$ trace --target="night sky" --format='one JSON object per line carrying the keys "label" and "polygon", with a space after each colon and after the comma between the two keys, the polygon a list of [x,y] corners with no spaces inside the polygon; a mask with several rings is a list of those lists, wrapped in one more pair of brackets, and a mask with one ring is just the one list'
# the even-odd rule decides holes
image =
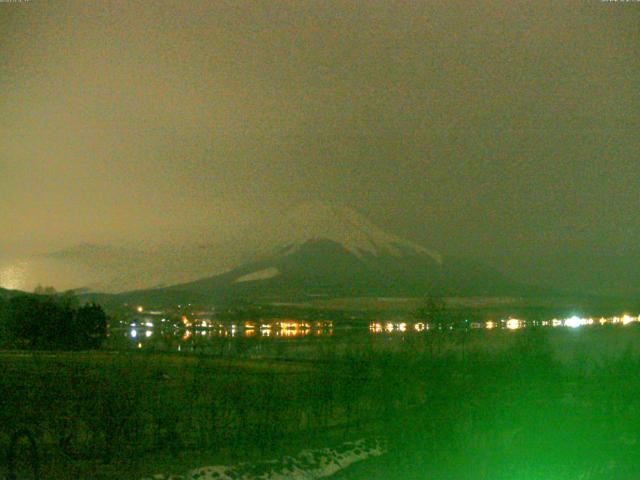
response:
{"label": "night sky", "polygon": [[581,0],[576,2],[347,2],[313,1],[277,2],[48,2],[0,3],[0,257],[10,259],[87,242],[111,243],[152,234],[159,238],[174,232],[214,230],[224,236],[241,224],[310,200],[337,202],[356,208],[378,225],[442,252],[478,258],[520,275],[541,259],[568,256],[616,255],[626,267],[640,255],[640,3]]}

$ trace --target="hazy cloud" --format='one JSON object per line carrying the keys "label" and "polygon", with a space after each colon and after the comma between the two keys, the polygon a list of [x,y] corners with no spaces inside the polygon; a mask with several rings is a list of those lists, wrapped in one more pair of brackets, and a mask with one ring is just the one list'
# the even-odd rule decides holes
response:
{"label": "hazy cloud", "polygon": [[357,207],[378,224],[437,249],[517,263],[548,252],[636,249],[640,220],[638,205],[640,80],[640,10],[636,4],[579,1],[554,4],[523,2],[214,2],[34,2],[0,5],[0,69],[2,77],[0,128],[0,247],[8,256],[45,251],[84,241],[106,242],[160,231],[208,227],[223,235],[244,220],[309,199],[324,198]]}

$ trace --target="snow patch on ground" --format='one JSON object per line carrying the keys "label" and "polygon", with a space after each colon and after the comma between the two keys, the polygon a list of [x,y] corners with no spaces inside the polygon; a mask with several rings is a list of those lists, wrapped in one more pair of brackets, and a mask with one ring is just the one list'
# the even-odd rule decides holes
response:
{"label": "snow patch on ground", "polygon": [[267,279],[272,278],[280,274],[280,271],[274,267],[270,267],[265,269],[257,271],[241,276],[234,280],[234,283],[239,283],[243,282],[263,280]]}
{"label": "snow patch on ground", "polygon": [[308,480],[329,477],[342,470],[354,463],[385,454],[387,450],[386,445],[386,439],[378,438],[374,439],[361,439],[354,442],[345,442],[337,448],[308,449],[304,450],[294,457],[286,456],[279,459],[270,460],[256,463],[246,462],[233,465],[219,465],[207,466],[191,470],[185,475],[171,475],[157,474],[142,480],[289,480]]}

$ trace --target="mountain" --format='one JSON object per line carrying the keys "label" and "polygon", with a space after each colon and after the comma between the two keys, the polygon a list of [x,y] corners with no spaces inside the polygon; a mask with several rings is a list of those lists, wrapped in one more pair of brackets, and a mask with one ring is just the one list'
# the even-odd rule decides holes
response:
{"label": "mountain", "polygon": [[19,264],[21,278],[37,279],[34,284],[53,285],[59,290],[74,289],[110,295],[99,297],[119,302],[137,302],[166,304],[266,299],[304,299],[322,297],[373,297],[439,295],[459,296],[478,295],[514,295],[526,293],[527,289],[511,281],[490,267],[473,261],[447,256],[383,230],[351,208],[313,201],[281,214],[275,213],[257,224],[241,230],[234,237],[217,238],[214,231],[194,235],[193,241],[144,243],[114,246],[86,243],[33,258]]}
{"label": "mountain", "polygon": [[341,245],[348,251],[360,259],[367,254],[374,255],[389,254],[398,257],[406,253],[428,256],[438,263],[442,260],[439,254],[424,247],[384,231],[369,221],[356,211],[348,207],[317,202],[311,202],[303,204],[281,216],[269,220],[257,228],[260,240],[254,243],[263,247],[263,253],[291,253],[310,241],[321,239],[328,240]]}
{"label": "mountain", "polygon": [[544,279],[545,285],[553,289],[578,291],[584,293],[609,296],[636,297],[640,296],[640,249],[635,248],[619,252],[593,251],[588,253],[569,251],[559,254],[538,256],[535,262],[514,262],[509,266],[516,280],[524,280],[528,278]]}
{"label": "mountain", "polygon": [[12,277],[19,288],[31,290],[37,285],[53,285],[60,291],[71,289],[110,293],[116,293],[144,288],[156,288],[190,281],[217,273],[221,273],[236,266],[246,258],[242,254],[242,250],[235,247],[227,248],[226,244],[213,240],[209,242],[171,243],[108,245],[85,243],[48,253],[18,260],[6,266],[6,270],[14,273]]}
{"label": "mountain", "polygon": [[299,207],[271,222],[266,223],[247,235],[247,242],[256,246],[249,260],[226,272],[160,289],[149,289],[123,294],[122,298],[132,301],[156,303],[165,300],[171,302],[213,302],[264,299],[303,299],[322,297],[421,296],[430,294],[454,296],[518,294],[524,292],[524,288],[508,280],[497,271],[476,262],[443,255],[384,231],[350,208],[319,203],[310,203]]}

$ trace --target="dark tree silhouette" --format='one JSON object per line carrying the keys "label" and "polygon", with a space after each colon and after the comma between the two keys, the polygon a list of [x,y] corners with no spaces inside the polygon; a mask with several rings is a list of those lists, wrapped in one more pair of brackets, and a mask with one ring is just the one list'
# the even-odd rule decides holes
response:
{"label": "dark tree silhouette", "polygon": [[77,330],[78,342],[82,348],[99,348],[106,337],[107,333],[107,316],[101,306],[93,303],[82,306],[78,309],[75,315],[75,326]]}
{"label": "dark tree silhouette", "polygon": [[2,342],[14,348],[37,349],[86,349],[99,348],[107,333],[107,317],[101,306],[91,304],[79,307],[76,299],[72,294],[54,295],[46,295],[42,294],[32,295],[26,294],[11,298],[5,303],[0,312],[0,335]]}
{"label": "dark tree silhouette", "polygon": [[439,297],[435,297],[431,296],[426,299],[423,306],[418,308],[416,314],[417,318],[434,326],[435,325],[441,327],[445,321],[447,316],[446,305],[443,299]]}
{"label": "dark tree silhouette", "polygon": [[34,290],[34,294],[39,295],[55,295],[57,292],[55,288],[51,286],[46,286],[38,285]]}

